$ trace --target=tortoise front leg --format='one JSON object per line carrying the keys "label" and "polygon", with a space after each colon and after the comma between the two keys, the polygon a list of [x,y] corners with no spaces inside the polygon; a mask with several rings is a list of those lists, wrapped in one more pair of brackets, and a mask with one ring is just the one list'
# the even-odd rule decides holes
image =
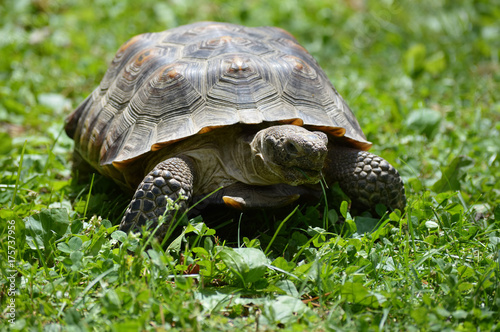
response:
{"label": "tortoise front leg", "polygon": [[157,234],[160,239],[164,236],[169,226],[171,219],[176,212],[175,210],[167,211],[167,201],[171,200],[179,205],[178,216],[185,212],[191,199],[193,188],[193,175],[194,171],[192,161],[187,157],[182,156],[168,159],[159,163],[144,179],[138,187],[130,204],[125,213],[120,225],[120,230],[127,232],[131,230],[140,230],[141,226],[145,225],[148,220],[154,221],[153,226],[155,228],[159,217],[165,214],[166,223],[162,225]]}
{"label": "tortoise front leg", "polygon": [[406,203],[405,190],[404,185],[400,176],[396,169],[384,159],[369,152],[350,148],[336,146],[329,143],[329,149],[324,171],[326,180],[329,185],[337,181],[341,189],[351,200],[355,207],[374,210],[377,204],[383,204],[389,208],[404,210]]}

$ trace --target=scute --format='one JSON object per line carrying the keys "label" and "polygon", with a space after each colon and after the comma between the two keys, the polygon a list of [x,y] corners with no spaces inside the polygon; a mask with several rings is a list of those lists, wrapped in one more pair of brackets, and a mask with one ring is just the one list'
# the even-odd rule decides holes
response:
{"label": "scute", "polygon": [[75,141],[75,147],[84,158],[98,169],[128,162],[138,158],[150,151],[167,147],[170,143],[219,127],[241,123],[250,124],[283,122],[311,127],[338,136],[343,136],[358,148],[367,149],[371,146],[363,134],[353,114],[311,55],[286,31],[270,27],[251,28],[225,23],[204,22],[179,27],[164,32],[144,34],[134,37],[121,46],[99,86],[67,119],[66,131]]}

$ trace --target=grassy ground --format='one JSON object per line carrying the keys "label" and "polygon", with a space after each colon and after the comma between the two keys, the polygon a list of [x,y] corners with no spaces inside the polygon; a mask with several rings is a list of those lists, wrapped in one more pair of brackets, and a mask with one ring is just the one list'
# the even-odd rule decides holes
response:
{"label": "grassy ground", "polygon": [[[150,330],[340,330],[479,331],[500,330],[500,183],[500,93],[500,2],[496,0],[414,1],[313,0],[303,1],[126,1],[104,0],[95,1],[7,0],[0,3],[0,245],[1,257],[0,304],[0,330],[115,330],[123,331]],[[398,168],[406,184],[408,206],[405,214],[394,213],[381,219],[350,215],[341,204],[290,207],[281,217],[265,213],[243,216],[241,224],[265,226],[240,235],[225,236],[217,225],[206,226],[198,219],[192,220],[179,239],[167,254],[155,243],[116,231],[116,225],[129,198],[116,190],[111,183],[97,176],[94,181],[75,185],[70,172],[71,140],[62,132],[63,118],[97,86],[118,46],[130,37],[146,31],[157,31],[200,20],[213,20],[255,25],[274,25],[290,31],[317,59],[356,114],[368,139],[375,143],[372,151],[385,157]],[[240,231],[238,216],[227,224]],[[374,232],[364,232],[378,223]]]}

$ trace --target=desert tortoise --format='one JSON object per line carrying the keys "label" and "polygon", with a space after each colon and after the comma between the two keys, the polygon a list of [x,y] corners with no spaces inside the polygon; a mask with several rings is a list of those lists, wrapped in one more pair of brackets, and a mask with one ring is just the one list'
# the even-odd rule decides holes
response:
{"label": "desert tortoise", "polygon": [[99,87],[79,105],[67,119],[66,132],[75,142],[75,156],[84,160],[98,171],[125,187],[136,191],[121,223],[121,230],[137,229],[148,220],[156,221],[162,215],[171,218],[173,212],[166,210],[168,202],[177,201],[182,212],[188,208],[192,197],[206,195],[221,187],[214,197],[227,205],[238,208],[282,206],[295,201],[304,190],[319,190],[318,183],[323,176],[328,185],[336,181],[355,204],[369,208],[381,203],[393,209],[404,209],[406,201],[403,183],[397,171],[387,161],[366,151],[372,146],[366,139],[354,115],[310,54],[287,31],[272,27],[251,28],[227,23],[200,22],[157,33],[147,33],[132,38],[120,47]]}

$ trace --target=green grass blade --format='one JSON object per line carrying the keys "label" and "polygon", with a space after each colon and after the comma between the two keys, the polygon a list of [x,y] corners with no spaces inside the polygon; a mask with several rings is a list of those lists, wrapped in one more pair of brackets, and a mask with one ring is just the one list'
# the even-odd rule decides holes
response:
{"label": "green grass blade", "polygon": [[27,143],[27,140],[25,140],[22,148],[19,165],[17,170],[17,174],[16,179],[14,190],[11,203],[10,208],[13,209],[15,204],[15,199],[17,195],[18,190],[20,181],[21,173],[22,168],[23,164],[24,155]]}
{"label": "green grass blade", "polygon": [[264,253],[267,257],[267,255],[270,249],[278,234],[287,221],[294,215],[297,210],[298,210],[299,206],[297,206],[280,224],[276,231],[275,232],[264,252]]}

